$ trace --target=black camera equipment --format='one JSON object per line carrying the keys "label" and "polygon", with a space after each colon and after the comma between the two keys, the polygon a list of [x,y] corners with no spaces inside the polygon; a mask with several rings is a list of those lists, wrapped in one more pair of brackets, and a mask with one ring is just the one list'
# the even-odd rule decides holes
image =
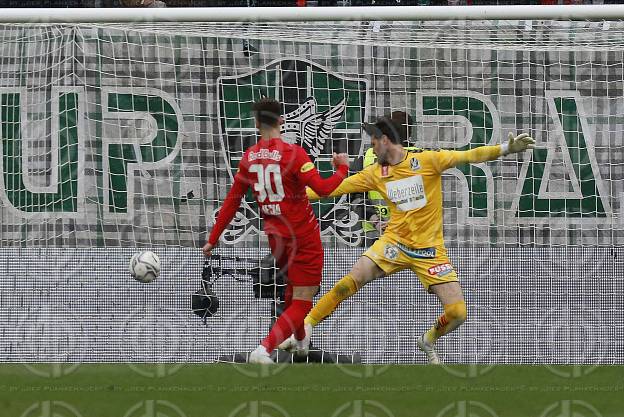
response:
{"label": "black camera equipment", "polygon": [[[203,319],[213,316],[217,312],[219,305],[219,300],[213,289],[213,285],[220,277],[229,275],[238,281],[251,281],[254,298],[277,300],[283,300],[284,291],[286,284],[284,275],[277,267],[274,258],[270,253],[260,260],[240,257],[236,256],[230,257],[215,254],[205,259],[201,277],[201,288],[192,295],[191,300],[192,311]],[[223,265],[227,263],[228,267]]]}
{"label": "black camera equipment", "polygon": [[[284,307],[284,293],[287,282],[287,277],[276,265],[275,259],[270,253],[260,260],[234,256],[213,255],[204,261],[201,279],[201,288],[192,295],[192,310],[207,323],[207,318],[212,316],[217,312],[219,305],[219,300],[212,287],[217,280],[224,276],[229,276],[238,282],[251,282],[254,298],[272,300],[270,313],[274,320],[281,315]],[[308,357],[298,358],[290,353],[275,350],[276,360],[281,363],[286,362],[351,363],[360,363],[361,359],[358,353],[347,355],[338,355],[317,349],[311,345]],[[224,362],[247,362],[249,352],[242,352],[231,355],[223,355],[217,360]]]}

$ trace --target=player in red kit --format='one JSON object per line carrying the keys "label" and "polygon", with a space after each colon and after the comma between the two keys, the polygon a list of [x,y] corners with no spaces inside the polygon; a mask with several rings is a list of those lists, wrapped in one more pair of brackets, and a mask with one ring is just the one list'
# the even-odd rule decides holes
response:
{"label": "player in red kit", "polygon": [[242,158],[232,186],[225,200],[203,251],[206,256],[210,256],[222,233],[232,220],[247,189],[251,187],[264,221],[264,230],[268,237],[271,250],[279,267],[286,272],[288,283],[285,293],[285,310],[272,327],[268,335],[249,356],[249,363],[273,363],[270,354],[279,344],[293,334],[298,341],[302,341],[306,335],[303,326],[304,319],[312,306],[312,299],[317,292],[321,281],[323,262],[323,253],[318,222],[306,194],[306,185],[320,195],[326,196],[339,186],[348,173],[348,156],[344,154],[334,154],[332,162],[337,172],[329,178],[323,179],[302,147],[281,141],[280,126],[283,122],[280,103],[272,99],[264,98],[253,105],[253,111],[260,138],[256,144],[247,149]]}

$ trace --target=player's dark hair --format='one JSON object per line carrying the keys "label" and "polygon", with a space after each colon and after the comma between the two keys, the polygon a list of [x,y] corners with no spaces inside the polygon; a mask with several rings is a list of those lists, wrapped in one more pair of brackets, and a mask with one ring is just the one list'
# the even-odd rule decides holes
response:
{"label": "player's dark hair", "polygon": [[384,135],[387,136],[390,141],[395,144],[400,144],[402,141],[401,131],[406,131],[400,124],[396,122],[388,116],[385,116],[380,118],[375,124],[363,123],[363,128],[371,137],[380,138]]}
{"label": "player's dark hair", "polygon": [[281,104],[277,100],[270,98],[264,97],[253,104],[252,111],[257,122],[262,126],[266,126],[275,127],[279,126],[279,122],[281,114]]}

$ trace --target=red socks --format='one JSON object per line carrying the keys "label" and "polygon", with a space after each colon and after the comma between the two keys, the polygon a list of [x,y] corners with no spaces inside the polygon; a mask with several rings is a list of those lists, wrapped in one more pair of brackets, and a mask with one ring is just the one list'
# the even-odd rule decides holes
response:
{"label": "red socks", "polygon": [[[292,304],[293,289],[292,285],[288,284],[284,292],[284,308],[286,309]],[[305,331],[304,324],[301,325],[301,326],[294,331],[295,337],[298,340],[302,340],[305,336]]]}
{"label": "red socks", "polygon": [[306,334],[305,331],[305,325],[303,322],[302,325],[300,327],[296,329],[294,333],[295,337],[295,339],[300,341],[304,339]]}
{"label": "red socks", "polygon": [[293,299],[290,305],[275,322],[268,335],[261,343],[266,349],[268,353],[271,353],[275,348],[278,345],[296,331],[301,331],[303,335],[300,339],[296,336],[299,340],[303,339],[304,334],[304,320],[307,314],[312,309],[312,301],[308,301],[297,299]]}

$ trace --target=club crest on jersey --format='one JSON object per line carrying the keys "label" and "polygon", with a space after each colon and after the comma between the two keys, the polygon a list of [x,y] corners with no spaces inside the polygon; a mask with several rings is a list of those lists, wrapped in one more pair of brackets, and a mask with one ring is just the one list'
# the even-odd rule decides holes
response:
{"label": "club crest on jersey", "polygon": [[419,160],[416,158],[411,158],[410,162],[410,166],[412,171],[416,171],[420,169],[420,167]]}
{"label": "club crest on jersey", "polygon": [[452,272],[453,270],[453,266],[449,263],[445,263],[443,264],[439,264],[432,267],[428,269],[429,274],[435,276],[441,277],[446,275]]}
{"label": "club crest on jersey", "polygon": [[[364,145],[361,138],[361,123],[367,119],[369,82],[364,78],[348,77],[306,59],[279,58],[249,72],[237,71],[238,75],[218,77],[217,81],[218,107],[221,151],[228,168],[230,183],[234,176],[244,152],[257,141],[257,131],[251,109],[253,103],[264,97],[274,98],[282,103],[282,115],[285,121],[281,126],[282,139],[286,142],[302,146],[311,159],[313,165],[303,165],[300,169],[303,174],[315,166],[322,170],[331,170],[330,163],[334,149],[348,153],[353,159],[364,154]],[[353,229],[353,224],[337,219],[336,211],[354,213],[349,206],[323,207],[318,214],[323,232],[334,235],[348,245],[359,245],[364,232]],[[228,228],[222,238],[227,243],[236,243],[259,233],[256,220],[260,216],[255,207],[243,201],[241,208],[243,217]],[[252,157],[261,158],[265,155],[259,154]],[[267,155],[276,159],[278,155]],[[266,208],[272,212],[277,212],[272,208]]]}
{"label": "club crest on jersey", "polygon": [[384,178],[389,177],[390,175],[390,170],[389,166],[385,165],[382,165],[381,168],[381,177]]}
{"label": "club crest on jersey", "polygon": [[384,257],[387,259],[394,260],[398,258],[399,252],[398,248],[394,245],[390,244],[385,245],[384,253]]}

